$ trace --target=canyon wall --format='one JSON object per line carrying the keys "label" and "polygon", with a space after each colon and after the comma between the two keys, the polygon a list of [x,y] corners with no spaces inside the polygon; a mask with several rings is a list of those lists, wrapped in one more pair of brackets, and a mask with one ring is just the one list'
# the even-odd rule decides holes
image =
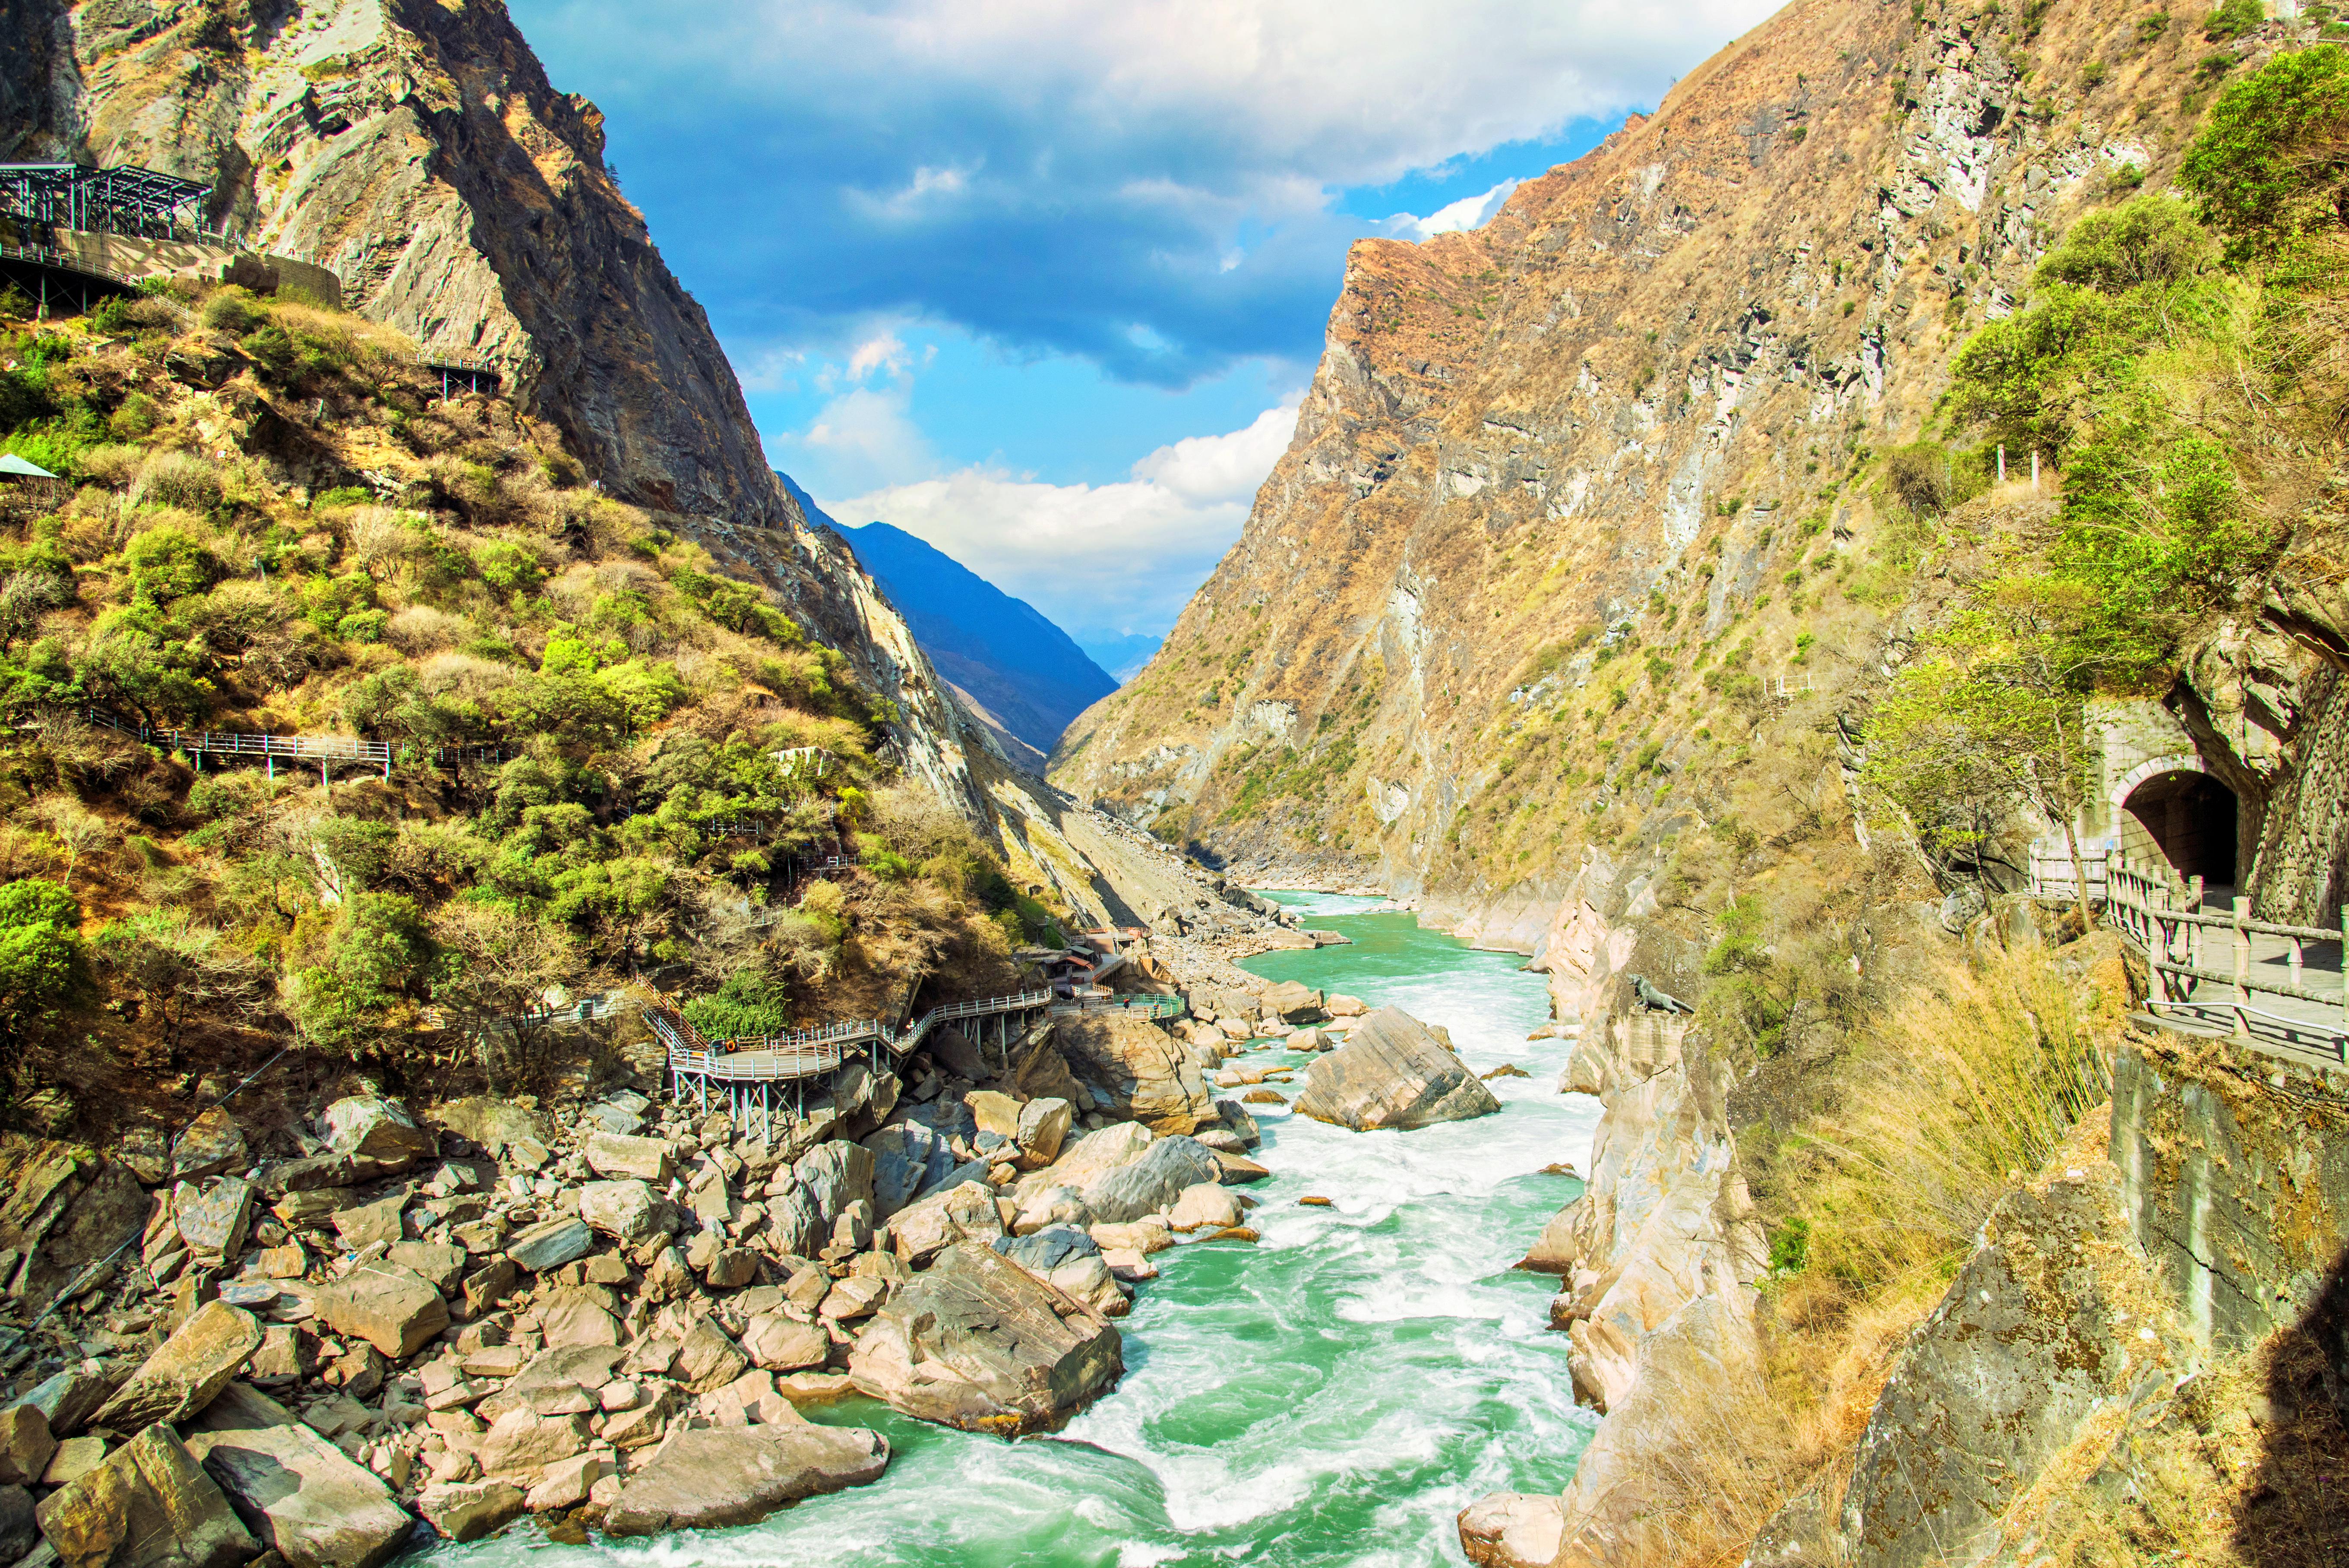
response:
{"label": "canyon wall", "polygon": [[[1752,781],[1832,780],[1838,717],[1858,714],[1913,641],[1935,574],[1885,564],[1899,518],[1879,495],[1870,459],[1919,436],[1949,385],[1949,358],[1978,326],[2012,313],[2046,249],[2080,213],[2168,179],[2207,90],[2200,32],[2071,0],[2013,15],[1889,3],[1798,0],[1679,82],[1652,119],[1634,118],[1593,153],[1521,186],[1481,231],[1355,244],[1293,442],[1259,493],[1245,531],[1143,673],[1071,727],[1051,773],[1070,791],[1261,875],[1386,885],[1476,940],[1528,952],[1597,857],[1638,864]],[[2338,903],[2339,816],[2307,801],[2333,790],[2338,758],[2295,783],[2349,659],[2349,617],[2324,546],[2303,543],[2255,622],[2218,634],[2169,699],[2242,796],[2275,875],[2261,907],[2309,915]],[[2273,24],[2241,45],[2242,69],[2309,30]]]}

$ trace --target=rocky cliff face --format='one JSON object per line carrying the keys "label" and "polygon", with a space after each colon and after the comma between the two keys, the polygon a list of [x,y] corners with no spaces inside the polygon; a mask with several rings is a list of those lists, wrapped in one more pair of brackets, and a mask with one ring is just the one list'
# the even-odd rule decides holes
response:
{"label": "rocky cliff face", "polygon": [[214,5],[112,0],[78,5],[16,0],[8,17],[0,155],[142,164],[212,184],[210,219],[247,232],[256,245],[327,266],[342,277],[349,306],[413,334],[429,350],[480,356],[502,367],[527,407],[555,424],[610,492],[636,503],[752,525],[788,523],[796,514],[768,470],[738,387],[700,309],[672,277],[603,160],[602,115],[581,97],[557,93],[498,0],[367,0]]}
{"label": "rocky cliff face", "polygon": [[[1775,755],[1834,770],[1829,722],[1901,656],[1904,602],[1932,586],[1886,568],[1876,551],[1889,523],[1867,478],[1869,456],[1916,438],[1946,386],[1949,356],[1975,327],[2011,312],[2041,255],[2072,219],[2141,174],[2157,186],[2175,166],[2205,44],[2197,26],[2152,29],[2108,6],[2061,3],[2021,15],[1799,0],[1679,83],[1653,119],[1634,119],[1593,154],[1524,185],[1481,232],[1356,244],[1293,444],[1260,493],[1246,530],[1145,672],[1071,727],[1052,776],[1074,793],[1257,867],[1385,885],[1526,949],[1595,854],[1623,861],[1691,820],[1677,810]],[[2292,782],[2345,660],[2333,571],[2309,571],[2230,639],[2264,675],[2214,655],[2171,698],[2261,728],[2245,787],[2306,881],[2323,883],[2334,827],[2312,822]],[[2277,24],[2247,42],[2251,57],[2302,36]]]}
{"label": "rocky cliff face", "polygon": [[2349,1527],[2333,1489],[2314,1478],[2338,1463],[2349,1407],[2344,1346],[2344,1214],[2349,1214],[2349,1080],[2206,1044],[2147,1032],[2117,1054],[2110,1119],[2091,1119],[2050,1165],[2002,1202],[1944,1299],[1913,1331],[1849,1459],[1778,1512],[1754,1544],[1754,1568],[1901,1568],[1959,1560],[1992,1564],[2074,1560],[2136,1561],[2197,1548],[2210,1560],[2297,1565],[2339,1560]]}

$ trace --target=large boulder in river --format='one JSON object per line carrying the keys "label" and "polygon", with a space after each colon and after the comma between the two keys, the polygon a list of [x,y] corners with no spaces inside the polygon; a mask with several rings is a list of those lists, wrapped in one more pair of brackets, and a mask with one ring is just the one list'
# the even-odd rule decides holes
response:
{"label": "large boulder in river", "polygon": [[857,1388],[919,1418],[1006,1437],[1058,1427],[1116,1381],[1123,1370],[1121,1336],[1104,1317],[983,1245],[968,1240],[947,1248],[928,1269],[898,1285],[861,1337],[849,1367]]}
{"label": "large boulder in river", "polygon": [[1293,1103],[1294,1110],[1317,1119],[1363,1130],[1388,1129],[1406,1130],[1496,1112],[1501,1106],[1475,1075],[1420,1021],[1394,1007],[1381,1007],[1362,1018],[1343,1047],[1316,1059],[1308,1070],[1304,1090]]}
{"label": "large boulder in river", "polygon": [[1317,1023],[1327,1017],[1322,992],[1294,981],[1283,981],[1268,985],[1260,999],[1264,1009],[1292,1024]]}
{"label": "large boulder in river", "polygon": [[1170,1207],[1185,1189],[1200,1183],[1220,1181],[1220,1167],[1212,1151],[1190,1137],[1178,1135],[1157,1140],[1139,1159],[1111,1171],[1083,1190],[1083,1202],[1096,1222],[1124,1223]]}
{"label": "large boulder in river", "polygon": [[887,1440],[868,1429],[794,1423],[681,1430],[667,1439],[650,1460],[630,1475],[602,1523],[605,1534],[636,1536],[750,1523],[792,1502],[878,1480],[891,1457]]}
{"label": "large boulder in river", "polygon": [[1055,1032],[1058,1047],[1075,1077],[1092,1086],[1096,1101],[1106,1096],[1105,1112],[1115,1119],[1139,1121],[1159,1134],[1189,1133],[1216,1121],[1212,1093],[1195,1051],[1151,1021],[1114,1013],[1061,1018]]}

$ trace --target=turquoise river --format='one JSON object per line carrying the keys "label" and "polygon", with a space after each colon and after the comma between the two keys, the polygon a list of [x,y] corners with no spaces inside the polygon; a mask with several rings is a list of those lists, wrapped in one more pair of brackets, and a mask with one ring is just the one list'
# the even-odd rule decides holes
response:
{"label": "turquoise river", "polygon": [[[1127,1371],[1119,1386],[1058,1434],[1010,1442],[927,1426],[862,1399],[811,1414],[885,1432],[895,1455],[878,1484],[802,1504],[753,1526],[636,1542],[558,1546],[524,1523],[491,1542],[434,1551],[434,1568],[806,1568],[897,1564],[1123,1568],[1244,1563],[1278,1568],[1461,1563],[1454,1515],[1487,1491],[1561,1491],[1587,1439],[1592,1418],[1572,1401],[1564,1336],[1546,1330],[1552,1280],[1510,1271],[1544,1223],[1580,1186],[1541,1169],[1561,1160],[1584,1169],[1599,1110],[1594,1099],[1554,1092],[1566,1045],[1525,1038],[1547,1017],[1544,985],[1512,955],[1477,951],[1362,899],[1274,893],[1352,944],[1252,959],[1249,970],[1392,1005],[1449,1028],[1463,1057],[1480,1072],[1514,1062],[1531,1076],[1492,1080],[1501,1115],[1407,1132],[1355,1133],[1256,1106],[1271,1179],[1250,1187],[1260,1243],[1202,1243],[1162,1253],[1123,1329]],[[1329,1196],[1330,1208],[1299,1206],[1305,1194]]]}

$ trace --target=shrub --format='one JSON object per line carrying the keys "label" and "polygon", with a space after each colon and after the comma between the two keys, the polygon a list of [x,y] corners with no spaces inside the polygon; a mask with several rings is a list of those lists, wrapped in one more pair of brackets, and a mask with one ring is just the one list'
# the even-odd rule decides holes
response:
{"label": "shrub", "polygon": [[141,465],[133,499],[139,502],[166,505],[201,513],[221,504],[223,492],[218,470],[211,461],[194,454],[172,451],[154,453]]}
{"label": "shrub", "polygon": [[146,530],[134,537],[125,546],[120,559],[135,600],[144,605],[161,606],[190,594],[202,592],[223,574],[222,565],[209,548],[179,527],[165,525]]}
{"label": "shrub", "polygon": [[206,302],[201,313],[201,320],[205,326],[233,335],[241,336],[264,325],[268,319],[252,294],[242,287],[232,285],[215,291]]}
{"label": "shrub", "polygon": [[1820,1166],[1802,1195],[1812,1265],[1863,1287],[1917,1265],[1962,1256],[2010,1181],[2038,1170],[2107,1090],[2106,1062],[2088,1020],[2096,1008],[2125,1001],[2059,976],[2039,948],[2028,947],[1973,965],[1946,960],[1868,1026],[1838,1111],[1814,1148]]}
{"label": "shrub", "polygon": [[1950,508],[1955,490],[1951,459],[1947,449],[1930,441],[1920,441],[1893,450],[1887,456],[1886,480],[1892,494],[1899,502],[1919,516],[1939,516]]}
{"label": "shrub", "polygon": [[2266,18],[2262,0],[2222,0],[2206,20],[2205,37],[2211,41],[2230,41],[2240,38],[2256,30]]}
{"label": "shrub", "polygon": [[2258,72],[2229,88],[2213,108],[2208,126],[2190,148],[2181,166],[2180,181],[2200,200],[2204,220],[2236,239],[2238,251],[2254,251],[2313,224],[2349,222],[2349,51],[2329,45],[2277,56]]}
{"label": "shrub", "polygon": [[2164,195],[2142,195],[2112,211],[2091,213],[2075,223],[2060,247],[2043,263],[2036,274],[2038,281],[2070,284],[2117,296],[2144,284],[2172,285],[2197,275],[2215,255],[2216,244],[2181,201]]}
{"label": "shrub", "polygon": [[543,583],[547,575],[535,552],[523,545],[504,541],[494,541],[474,551],[472,562],[483,579],[504,593],[527,592]]}

